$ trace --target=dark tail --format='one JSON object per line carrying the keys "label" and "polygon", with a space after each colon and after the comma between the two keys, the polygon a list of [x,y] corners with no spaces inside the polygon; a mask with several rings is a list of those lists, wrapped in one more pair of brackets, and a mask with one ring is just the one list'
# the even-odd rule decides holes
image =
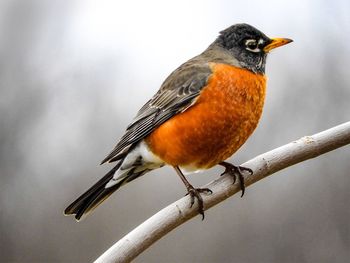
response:
{"label": "dark tail", "polygon": [[101,179],[65,209],[64,214],[67,215],[75,215],[76,220],[79,221],[81,217],[89,213],[106,199],[126,182],[129,181],[130,178],[127,177],[111,187],[105,189],[105,185],[112,179],[115,173],[119,168],[122,162],[120,162]]}

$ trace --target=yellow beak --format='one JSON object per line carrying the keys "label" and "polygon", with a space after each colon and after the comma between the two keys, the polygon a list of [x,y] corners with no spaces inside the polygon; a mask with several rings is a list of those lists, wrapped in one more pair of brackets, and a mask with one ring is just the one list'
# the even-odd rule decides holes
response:
{"label": "yellow beak", "polygon": [[271,50],[278,47],[285,45],[291,42],[293,42],[293,40],[286,38],[271,38],[272,42],[266,46],[265,46],[263,50],[267,53]]}

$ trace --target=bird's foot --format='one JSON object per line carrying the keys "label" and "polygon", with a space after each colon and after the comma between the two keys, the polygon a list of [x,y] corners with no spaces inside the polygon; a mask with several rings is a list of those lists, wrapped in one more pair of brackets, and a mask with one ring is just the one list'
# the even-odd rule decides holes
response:
{"label": "bird's foot", "polygon": [[236,166],[230,163],[226,162],[222,162],[218,164],[226,168],[225,169],[225,170],[221,175],[227,174],[233,177],[233,185],[236,181],[236,177],[238,176],[240,184],[240,187],[242,192],[241,196],[242,198],[245,192],[245,186],[244,181],[243,172],[247,172],[251,174],[252,176],[253,172],[250,168],[240,166]]}
{"label": "bird's foot", "polygon": [[190,184],[187,188],[188,192],[186,195],[188,195],[189,194],[191,199],[191,203],[190,207],[192,207],[195,201],[195,197],[198,201],[198,212],[202,215],[202,219],[203,221],[205,217],[204,212],[204,208],[203,199],[201,195],[201,193],[210,194],[212,194],[212,190],[211,190],[208,188],[195,188],[191,185]]}

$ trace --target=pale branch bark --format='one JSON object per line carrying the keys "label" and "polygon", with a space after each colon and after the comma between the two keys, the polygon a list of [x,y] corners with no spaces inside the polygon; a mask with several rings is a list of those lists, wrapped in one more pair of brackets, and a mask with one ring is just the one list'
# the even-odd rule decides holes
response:
{"label": "pale branch bark", "polygon": [[[346,145],[350,143],[350,121],[335,127],[311,136],[305,136],[298,140],[285,145],[260,155],[241,165],[250,168],[254,171],[253,175],[244,175],[246,187],[278,171],[295,164],[318,156],[330,151]],[[177,227],[198,214],[197,207],[197,203],[190,209],[190,198],[186,196],[171,204],[154,215],[129,233],[111,247],[95,261],[99,263],[120,262],[129,262],[162,237]],[[226,199],[239,191],[239,183],[232,184],[232,178],[228,176],[223,176],[203,187],[209,187],[213,192],[211,195],[203,195],[204,205],[206,210]]]}

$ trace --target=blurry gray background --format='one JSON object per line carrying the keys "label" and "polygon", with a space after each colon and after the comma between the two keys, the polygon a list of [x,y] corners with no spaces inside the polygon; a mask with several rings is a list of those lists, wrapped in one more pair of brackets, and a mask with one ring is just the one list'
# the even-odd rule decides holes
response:
{"label": "blurry gray background", "polygon": [[[293,38],[295,42],[271,53],[266,67],[269,79],[265,110],[259,126],[251,138],[231,160],[239,164],[259,154],[306,135],[310,135],[349,120],[350,80],[349,76],[350,44],[350,4],[349,0],[321,1],[279,1],[275,0],[255,1],[188,1],[184,0],[168,1],[70,1],[0,0],[0,262],[91,262],[116,241],[153,214],[185,194],[185,187],[169,167],[148,174],[119,191],[84,221],[77,223],[70,217],[64,217],[62,212],[67,205],[100,178],[110,167],[97,165],[112,148],[136,112],[156,91],[168,74],[181,63],[204,50],[216,37],[219,31],[235,23],[246,22],[257,27],[270,36]],[[345,147],[313,160],[305,162],[281,172],[250,187],[242,200],[238,195],[207,211],[205,222],[197,217],[172,232],[140,256],[135,262],[344,262],[350,258],[350,164],[349,159],[350,147]],[[216,178],[221,170],[216,168],[202,174],[188,177],[194,185],[200,186]]]}

